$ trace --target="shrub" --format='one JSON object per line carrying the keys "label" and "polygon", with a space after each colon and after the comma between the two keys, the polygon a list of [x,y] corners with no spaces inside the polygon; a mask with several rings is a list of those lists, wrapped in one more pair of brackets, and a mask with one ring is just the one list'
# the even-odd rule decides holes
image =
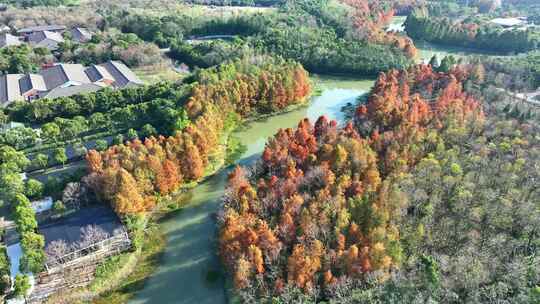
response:
{"label": "shrub", "polygon": [[98,151],[103,151],[107,149],[108,147],[108,143],[107,141],[103,139],[98,139],[100,140],[96,140],[95,145],[95,149]]}
{"label": "shrub", "polygon": [[25,296],[30,288],[30,281],[28,276],[26,275],[17,274],[15,279],[14,288],[14,295],[18,297]]}
{"label": "shrub", "polygon": [[26,183],[25,192],[26,196],[27,196],[32,199],[35,199],[41,197],[43,193],[44,187],[43,183],[37,180],[33,179],[29,179]]}

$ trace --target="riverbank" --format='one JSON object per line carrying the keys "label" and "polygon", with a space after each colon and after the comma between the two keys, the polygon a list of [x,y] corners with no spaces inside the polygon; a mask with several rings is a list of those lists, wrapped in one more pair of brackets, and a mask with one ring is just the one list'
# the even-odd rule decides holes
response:
{"label": "riverbank", "polygon": [[[357,80],[349,78],[315,76],[316,92],[312,98],[271,115],[259,115],[255,118],[239,122],[231,129],[225,130],[220,144],[211,158],[211,164],[205,172],[205,178],[185,186],[173,196],[161,198],[150,223],[156,223],[158,230],[147,230],[143,238],[142,249],[109,260],[100,267],[101,273],[97,281],[85,292],[80,290],[73,294],[78,295],[81,303],[213,303],[227,303],[225,288],[226,277],[222,270],[215,246],[216,227],[215,219],[226,184],[229,165],[251,163],[263,150],[269,136],[273,136],[279,128],[295,127],[299,121],[305,117],[315,120],[321,115],[326,115],[331,119],[343,121],[344,117],[341,109],[344,105],[354,102],[358,96],[368,91],[373,84],[373,80]],[[153,239],[162,240],[161,244]]]}
{"label": "riverbank", "polygon": [[[225,288],[226,275],[222,270],[215,245],[216,230],[215,217],[220,208],[221,201],[227,181],[228,169],[222,169],[184,194],[183,202],[190,201],[179,210],[167,214],[160,223],[160,228],[167,236],[168,242],[159,267],[133,299],[130,303],[169,303],[180,304],[184,303],[213,304],[227,303]],[[373,84],[373,80],[329,79],[319,80],[315,77],[320,93],[306,105],[285,113],[263,118],[247,123],[241,128],[232,133],[243,147],[240,158],[234,163],[244,165],[252,163],[263,150],[268,138],[276,133],[279,128],[295,127],[301,119],[307,117],[313,120],[326,113],[330,119],[342,120],[341,107],[349,102],[354,102],[358,96],[369,90]]]}
{"label": "riverbank", "polygon": [[189,200],[188,192],[199,184],[203,183],[229,165],[234,162],[235,158],[239,158],[245,150],[244,146],[232,134],[241,127],[254,121],[268,119],[273,116],[286,114],[308,106],[311,97],[308,97],[282,110],[273,113],[257,115],[250,119],[242,120],[238,118],[230,120],[220,139],[219,144],[209,158],[209,163],[206,167],[204,177],[197,181],[186,185],[171,195],[163,197],[158,197],[158,202],[153,211],[137,219],[127,221],[134,247],[133,251],[121,254],[105,260],[96,270],[96,278],[89,287],[79,288],[52,297],[47,303],[125,303],[132,297],[134,293],[142,288],[146,280],[156,269],[160,262],[167,241],[166,236],[159,228],[160,220],[166,220],[180,212]]}
{"label": "riverbank", "polygon": [[[457,58],[463,58],[469,56],[505,56],[504,54],[496,53],[490,53],[483,50],[476,49],[457,46],[435,44],[426,41],[418,40],[414,40],[414,44],[419,52],[417,63],[428,63],[433,56],[437,56],[440,61],[445,57],[451,55]],[[404,24],[407,18],[406,16],[394,16],[389,25],[388,30],[400,32],[405,31],[405,26]]]}

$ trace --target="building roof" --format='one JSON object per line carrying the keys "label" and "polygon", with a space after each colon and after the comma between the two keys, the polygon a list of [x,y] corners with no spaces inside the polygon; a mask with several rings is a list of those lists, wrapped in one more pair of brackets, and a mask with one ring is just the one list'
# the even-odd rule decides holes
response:
{"label": "building roof", "polygon": [[17,45],[21,45],[22,43],[19,38],[15,36],[8,33],[3,33],[1,34],[0,35],[0,48],[3,47],[5,47]]}
{"label": "building roof", "polygon": [[0,131],[4,131],[11,130],[11,129],[24,127],[24,124],[22,123],[10,121],[10,122],[7,123],[0,126]]}
{"label": "building roof", "polygon": [[42,91],[46,91],[47,89],[43,76],[38,74],[25,74],[20,80],[19,78],[19,83],[21,94],[24,94],[32,90]]}
{"label": "building roof", "polygon": [[97,91],[102,88],[112,85],[116,88],[124,88],[129,86],[142,85],[144,84],[128,67],[121,62],[117,61],[111,61],[101,65],[96,65],[86,68],[80,64],[58,64],[41,70],[40,74],[9,74],[0,76],[0,107],[4,107],[14,101],[29,99],[29,92],[35,93],[37,91],[37,98],[45,97],[50,98],[65,97],[73,95],[88,93]]}
{"label": "building roof", "polygon": [[124,63],[117,61],[110,61],[101,65],[114,77],[115,81],[114,85],[117,87],[122,88],[127,86],[131,84],[140,85],[144,84]]}
{"label": "building roof", "polygon": [[56,65],[42,70],[40,74],[43,76],[47,89],[51,90],[60,86],[64,85],[69,82],[73,82],[75,84],[79,84],[92,83],[85,72],[85,68],[80,64],[58,64]]}
{"label": "building roof", "polygon": [[62,31],[66,29],[66,27],[61,25],[45,25],[43,26],[36,26],[24,28],[17,31],[17,33],[21,33],[21,34],[37,32],[42,31]]}
{"label": "building roof", "polygon": [[489,22],[493,23],[506,27],[511,27],[523,24],[526,22],[518,18],[496,18],[492,20]]}
{"label": "building roof", "polygon": [[115,81],[114,77],[111,75],[105,67],[97,65],[93,65],[89,67],[85,71],[89,78],[92,82],[96,82],[104,80],[108,80]]}
{"label": "building roof", "polygon": [[81,240],[81,228],[91,225],[95,225],[102,229],[110,235],[108,236],[113,236],[117,230],[123,230],[123,226],[119,219],[109,206],[102,205],[90,206],[92,207],[83,208],[71,214],[67,217],[57,220],[51,220],[39,226],[39,231],[45,238],[46,245],[50,244],[52,241],[63,240],[69,245],[75,244]]}
{"label": "building roof", "polygon": [[4,106],[14,101],[20,100],[24,100],[21,94],[19,84],[19,79],[23,77],[23,74],[8,74],[0,76],[0,103]]}
{"label": "building roof", "polygon": [[58,43],[64,42],[62,35],[56,32],[48,31],[36,31],[38,32],[34,32],[28,37],[28,41],[32,44],[38,44],[43,41],[48,39]]}
{"label": "building roof", "polygon": [[83,42],[91,40],[93,35],[92,34],[90,31],[85,28],[76,27],[76,28],[71,29],[70,34],[71,32],[72,38],[76,41]]}
{"label": "building roof", "polygon": [[52,209],[53,204],[53,200],[52,197],[46,197],[42,199],[34,201],[31,202],[32,209],[37,213],[39,213]]}
{"label": "building roof", "polygon": [[104,87],[91,83],[77,85],[65,87],[60,87],[53,89],[40,97],[44,98],[54,98],[65,97],[82,94],[90,93],[98,91]]}

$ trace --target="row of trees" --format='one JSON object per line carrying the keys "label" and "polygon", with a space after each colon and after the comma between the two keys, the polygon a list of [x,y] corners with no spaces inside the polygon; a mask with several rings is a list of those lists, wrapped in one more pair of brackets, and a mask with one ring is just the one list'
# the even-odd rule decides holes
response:
{"label": "row of trees", "polygon": [[237,168],[231,173],[223,210],[219,217],[220,228],[219,237],[220,254],[226,267],[233,276],[236,287],[245,302],[273,298],[291,302],[291,289],[307,295],[309,301],[335,300],[346,287],[374,281],[381,283],[389,280],[392,273],[401,267],[406,259],[400,223],[408,207],[395,182],[407,174],[424,157],[442,145],[459,144],[462,140],[478,133],[482,128],[484,117],[480,103],[462,90],[462,82],[471,74],[466,69],[453,69],[448,73],[437,73],[430,66],[420,65],[405,71],[394,70],[380,76],[366,104],[358,107],[354,121],[339,130],[337,123],[322,117],[313,125],[307,119],[300,122],[297,129],[280,130],[267,144],[260,162],[251,168]]}
{"label": "row of trees", "polygon": [[150,66],[158,63],[162,60],[160,50],[156,45],[144,42],[134,34],[128,34],[118,33],[118,30],[109,29],[108,31],[94,34],[91,41],[84,43],[76,43],[69,39],[60,45],[58,58],[60,62],[74,62],[85,65],[99,64],[111,60],[120,60],[130,67]]}
{"label": "row of trees", "polygon": [[121,108],[131,105],[150,101],[158,99],[169,99],[176,100],[177,96],[182,93],[178,89],[174,89],[177,85],[170,83],[163,82],[154,85],[137,87],[120,90],[114,90],[106,88],[94,93],[51,99],[41,99],[31,102],[15,102],[11,104],[3,110],[8,121],[15,121],[31,125],[41,124],[52,121],[57,117],[61,117],[65,119],[77,116],[89,116],[97,112],[105,113],[110,111],[115,108]]}
{"label": "row of trees", "polygon": [[37,72],[43,64],[54,61],[54,57],[47,48],[33,48],[25,44],[17,46],[9,46],[0,49],[0,71],[7,73],[11,73],[15,74]]}
{"label": "row of trees", "polygon": [[45,260],[45,251],[44,253],[45,242],[44,237],[37,232],[38,224],[35,216],[35,212],[26,196],[22,194],[17,194],[14,203],[14,215],[16,226],[21,238],[21,247],[23,251],[23,255],[20,261],[20,268],[22,272],[29,272],[38,273],[43,269]]}
{"label": "row of trees", "polygon": [[518,55],[501,58],[479,58],[477,60],[482,62],[488,72],[488,75],[492,74],[491,78],[492,82],[496,83],[498,87],[504,87],[514,91],[521,91],[534,90],[540,86],[540,51],[532,51],[527,53]]}
{"label": "row of trees", "polygon": [[185,2],[190,2],[196,4],[212,5],[233,6],[262,6],[264,7],[277,6],[282,4],[286,1],[282,0],[190,0]]}
{"label": "row of trees", "polygon": [[[225,17],[216,17],[210,20],[189,16],[144,16],[135,14],[115,15],[111,22],[125,32],[135,33],[144,40],[152,41],[163,47],[171,47],[171,55],[174,59],[203,67],[211,65],[218,59],[233,59],[252,48],[251,53],[270,53],[298,61],[310,71],[332,73],[353,73],[365,75],[375,75],[380,71],[392,68],[402,68],[412,63],[409,57],[415,54],[414,47],[409,39],[391,34],[387,34],[381,27],[377,28],[377,33],[370,36],[378,39],[368,39],[352,33],[361,28],[361,23],[354,29],[346,22],[349,18],[343,6],[336,6],[327,1],[289,1],[281,11],[275,13],[253,14]],[[192,46],[181,43],[184,37],[217,34],[235,35],[242,36],[245,40],[238,40],[228,47],[221,43]]]}
{"label": "row of trees", "polygon": [[9,146],[2,146],[0,150],[0,198],[2,205],[6,205],[13,209],[14,219],[17,230],[21,237],[21,245],[23,253],[20,264],[21,271],[26,272],[30,271],[36,273],[42,270],[44,259],[44,238],[37,233],[37,222],[35,217],[35,213],[27,196],[38,197],[43,190],[42,186],[39,182],[32,180],[28,180],[25,185],[20,174],[29,163],[29,160],[20,152]]}
{"label": "row of trees", "polygon": [[420,39],[436,43],[481,49],[491,52],[527,52],[538,48],[540,40],[540,33],[535,29],[504,29],[495,25],[482,22],[475,23],[473,22],[469,23],[461,21],[457,21],[444,17],[435,18],[429,14],[427,8],[415,10],[411,15],[409,15],[405,24],[407,34],[414,39]]}
{"label": "row of trees", "polygon": [[5,294],[7,290],[10,286],[10,264],[9,259],[7,255],[7,249],[4,245],[0,245],[0,298]]}
{"label": "row of trees", "polygon": [[78,1],[76,0],[8,0],[3,3],[24,7],[22,8],[25,8],[39,6],[50,6],[73,5],[78,3]]}
{"label": "row of trees", "polygon": [[116,212],[121,215],[141,213],[150,210],[155,202],[156,194],[165,195],[178,189],[182,184],[200,179],[204,174],[212,154],[219,145],[220,137],[233,126],[235,120],[250,117],[259,113],[269,113],[283,109],[292,104],[301,102],[310,94],[310,85],[308,75],[302,67],[295,63],[263,57],[251,57],[212,69],[198,72],[193,78],[196,82],[193,86],[185,108],[190,120],[189,125],[172,136],[149,137],[143,142],[136,140],[112,147],[104,152],[89,151],[87,158],[90,175],[85,179],[104,200],[111,202]]}

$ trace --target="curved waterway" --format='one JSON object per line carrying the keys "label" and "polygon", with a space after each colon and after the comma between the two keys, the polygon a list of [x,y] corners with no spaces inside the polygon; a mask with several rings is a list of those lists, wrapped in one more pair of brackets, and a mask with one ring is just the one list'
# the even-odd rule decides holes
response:
{"label": "curved waterway", "polygon": [[[216,225],[214,216],[218,211],[226,183],[226,179],[229,169],[223,169],[188,193],[190,199],[189,204],[180,211],[169,216],[160,223],[160,227],[167,235],[167,244],[161,263],[157,270],[148,280],[143,289],[138,292],[129,303],[136,304],[151,303],[170,304],[216,304],[227,303],[224,276],[217,254],[216,241]],[[301,119],[307,117],[314,121],[322,114],[343,124],[344,115],[341,110],[343,106],[354,102],[357,97],[369,91],[373,84],[374,80],[358,80],[339,77],[318,76],[312,76],[321,90],[321,95],[314,97],[310,105],[294,111],[251,123],[234,134],[247,149],[236,163],[244,165],[249,164],[256,160],[264,148],[266,141],[281,128],[295,127]],[[427,62],[435,54],[441,59],[447,55],[453,55],[457,57],[480,54],[476,51],[463,48],[433,45],[429,43],[415,42],[420,52],[419,61]],[[395,17],[388,30],[403,30],[404,17]]]}
{"label": "curved waterway", "polygon": [[[482,55],[493,56],[504,56],[496,53],[486,53],[485,51],[469,48],[453,46],[435,44],[424,41],[419,41],[415,40],[414,43],[419,52],[418,60],[423,63],[428,63],[433,56],[437,55],[438,59],[441,60],[445,57],[451,55],[457,58],[469,56],[476,56]],[[402,16],[395,16],[389,25],[387,30],[400,32],[405,30],[404,24],[407,18],[408,17]]]}
{"label": "curved waterway", "polygon": [[[220,207],[220,199],[224,191],[228,170],[224,169],[190,191],[190,203],[179,212],[166,218],[160,223],[160,227],[167,235],[167,245],[161,263],[157,270],[130,302],[134,304],[151,303],[169,304],[214,304],[227,303],[224,280],[219,260],[216,254],[216,226],[214,216]],[[275,134],[281,128],[295,127],[301,119],[307,117],[315,121],[321,114],[342,123],[344,118],[341,108],[348,103],[353,103],[357,97],[369,91],[373,84],[374,80],[359,80],[337,77],[315,76],[313,77],[321,91],[321,95],[314,97],[310,105],[294,111],[251,123],[234,134],[247,148],[245,152],[237,163],[245,165],[254,162],[262,151],[268,138]]]}

